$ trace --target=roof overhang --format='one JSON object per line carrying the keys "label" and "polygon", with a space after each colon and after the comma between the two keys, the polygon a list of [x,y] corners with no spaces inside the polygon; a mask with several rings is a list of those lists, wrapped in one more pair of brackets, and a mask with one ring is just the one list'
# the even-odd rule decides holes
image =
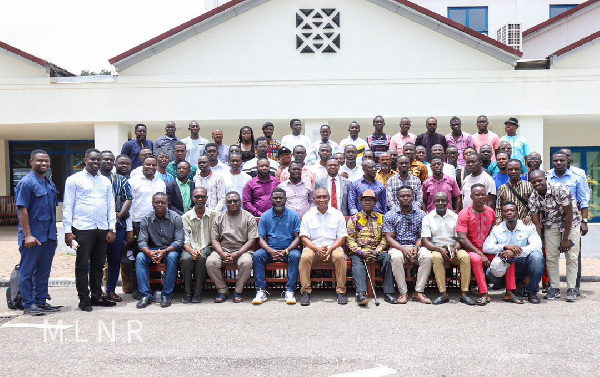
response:
{"label": "roof overhang", "polygon": [[576,53],[580,48],[593,46],[600,43],[600,30],[590,35],[566,46],[549,55],[548,58],[550,61],[550,65],[554,64],[563,58],[571,54],[572,53]]}
{"label": "roof overhang", "polygon": [[[269,0],[233,0],[208,12],[116,56],[108,60],[118,72],[186,40],[268,1]],[[522,53],[495,40],[407,0],[368,0],[404,17],[445,35],[515,67]]]}
{"label": "roof overhang", "polygon": [[52,77],[75,76],[75,75],[68,71],[52,63],[28,53],[17,48],[0,41],[0,51],[1,51],[10,56],[38,68],[42,69]]}
{"label": "roof overhang", "polygon": [[600,6],[600,0],[589,0],[573,8],[547,20],[528,29],[523,31],[522,35],[523,41],[524,41],[562,24],[563,23],[568,21],[573,18],[578,16]]}

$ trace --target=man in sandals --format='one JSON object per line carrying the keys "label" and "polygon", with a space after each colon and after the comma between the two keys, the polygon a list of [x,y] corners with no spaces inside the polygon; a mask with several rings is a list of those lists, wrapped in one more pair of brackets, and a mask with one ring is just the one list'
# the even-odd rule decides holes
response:
{"label": "man in sandals", "polygon": [[241,199],[239,193],[232,191],[227,194],[225,199],[227,211],[218,213],[214,220],[211,231],[211,236],[213,252],[208,257],[206,261],[207,273],[214,282],[218,292],[215,302],[220,303],[228,299],[228,288],[223,276],[221,269],[224,264],[236,264],[238,269],[236,286],[233,298],[234,302],[238,303],[243,301],[242,295],[244,286],[251,273],[252,267],[252,255],[258,235],[256,219],[251,213],[241,209]]}
{"label": "man in sandals", "polygon": [[301,254],[298,248],[300,244],[300,218],[297,213],[286,207],[287,194],[283,188],[277,187],[271,194],[272,208],[261,215],[259,226],[259,244],[261,248],[253,254],[255,284],[257,291],[256,295],[252,302],[255,305],[259,305],[268,300],[266,288],[265,273],[265,265],[274,262],[284,262],[288,264],[288,281],[286,285],[285,296],[286,303],[290,305],[296,304],[294,293],[297,283],[299,264]]}
{"label": "man in sandals", "polygon": [[[530,278],[530,282],[527,286],[528,296],[528,302],[539,305],[540,301],[537,295],[538,288],[543,273],[545,260],[542,255],[542,243],[534,224],[525,225],[518,217],[518,211],[516,203],[507,200],[502,206],[501,211],[504,221],[499,225],[495,226],[482,247],[485,254],[492,255],[514,265],[516,270],[515,274],[517,279]],[[493,267],[486,271],[487,281],[497,285],[502,284],[502,279],[494,274]],[[513,303],[523,303],[517,296],[509,294],[507,290],[504,300]]]}
{"label": "man in sandals", "polygon": [[449,299],[446,289],[446,279],[444,262],[448,262],[454,265],[460,266],[461,286],[461,291],[460,302],[469,305],[475,305],[475,301],[468,295],[469,286],[471,277],[471,262],[468,253],[461,246],[457,239],[456,232],[456,227],[457,217],[456,213],[448,209],[449,195],[447,192],[441,191],[436,193],[433,199],[435,206],[435,210],[426,215],[423,221],[421,236],[422,243],[424,247],[431,251],[433,268],[438,288],[440,292],[440,296],[433,300],[432,304],[436,305],[448,303]]}
{"label": "man in sandals", "polygon": [[[486,255],[483,251],[483,245],[485,240],[489,234],[495,221],[495,213],[493,209],[487,206],[488,190],[482,183],[475,183],[470,188],[470,196],[472,203],[459,212],[456,226],[456,230],[459,241],[463,249],[467,251],[471,260],[472,270],[476,280],[480,296],[477,301],[477,305],[483,306],[490,302],[484,270],[488,268],[494,255]],[[507,289],[517,289],[514,285],[514,274],[511,276],[510,267],[506,275]],[[515,268],[511,266],[513,273]],[[509,285],[512,280],[512,286]]]}

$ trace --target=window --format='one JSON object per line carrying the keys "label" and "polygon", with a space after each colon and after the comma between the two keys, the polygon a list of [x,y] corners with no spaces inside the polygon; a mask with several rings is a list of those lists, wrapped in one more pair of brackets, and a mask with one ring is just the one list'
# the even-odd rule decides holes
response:
{"label": "window", "polygon": [[94,147],[94,141],[90,140],[62,141],[50,140],[52,141],[13,141],[9,142],[10,159],[10,165],[11,195],[14,195],[14,189],[21,179],[30,172],[31,168],[29,164],[30,153],[36,149],[43,149],[48,152],[51,162],[51,167],[47,174],[52,179],[56,186],[58,191],[58,200],[62,201],[64,190],[64,186],[66,178],[74,173],[83,169],[83,158],[86,150]]}
{"label": "window", "polygon": [[448,17],[452,20],[475,30],[486,35],[488,34],[488,7],[448,7]]}
{"label": "window", "polygon": [[577,6],[577,4],[568,4],[564,5],[550,5],[549,17],[551,18],[556,16],[573,8]]}

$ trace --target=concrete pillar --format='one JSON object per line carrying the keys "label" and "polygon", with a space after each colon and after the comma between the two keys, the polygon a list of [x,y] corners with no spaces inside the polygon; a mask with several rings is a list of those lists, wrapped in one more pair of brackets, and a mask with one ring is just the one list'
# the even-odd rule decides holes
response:
{"label": "concrete pillar", "polygon": [[541,154],[544,168],[547,169],[549,166],[549,151],[546,151],[544,147],[544,118],[541,116],[523,116],[518,118],[520,126],[518,130],[518,133],[526,138],[531,147],[531,151],[537,152]]}
{"label": "concrete pillar", "polygon": [[320,140],[320,127],[323,125],[327,125],[329,124],[328,120],[320,119],[308,119],[304,121],[304,127],[305,135],[309,137],[313,142]]}
{"label": "concrete pillar", "polygon": [[6,196],[10,195],[10,178],[9,153],[8,142],[4,140],[0,140],[0,171],[4,171],[4,174],[0,174],[0,196]]}
{"label": "concrete pillar", "polygon": [[120,154],[122,146],[128,139],[128,129],[127,125],[114,122],[108,122],[104,123],[94,123],[94,130],[95,148],[101,150],[110,150],[116,155]]}

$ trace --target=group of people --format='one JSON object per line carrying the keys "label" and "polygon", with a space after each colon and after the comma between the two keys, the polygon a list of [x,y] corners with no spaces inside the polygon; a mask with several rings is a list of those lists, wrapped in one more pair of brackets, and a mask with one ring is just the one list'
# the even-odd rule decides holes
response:
{"label": "group of people", "polygon": [[[170,307],[179,269],[184,282],[183,303],[202,303],[204,282],[208,274],[217,288],[216,303],[231,298],[221,267],[234,263],[237,269],[235,289],[231,297],[234,302],[242,302],[245,283],[253,272],[256,290],[253,305],[268,301],[265,266],[277,260],[288,263],[285,302],[294,305],[298,277],[300,281],[301,305],[310,305],[312,264],[321,261],[334,264],[338,304],[346,304],[346,258],[350,258],[358,305],[367,305],[367,263],[376,262],[381,266],[384,300],[391,304],[405,304],[409,300],[404,265],[407,261],[418,265],[413,302],[440,304],[448,302],[444,262],[460,266],[461,302],[472,306],[489,304],[488,284],[505,288],[504,301],[540,303],[538,292],[541,280],[546,299],[560,298],[559,255],[564,251],[567,261],[567,301],[574,302],[579,294],[580,262],[580,237],[587,233],[589,189],[585,172],[571,165],[571,152],[566,149],[552,155],[552,170],[543,173],[540,153],[532,152],[526,139],[516,133],[519,121],[512,117],[505,122],[506,136],[499,137],[489,130],[486,116],[477,117],[477,134],[463,133],[459,117],[451,118],[449,135],[437,134],[437,119],[426,119],[427,132],[417,135],[410,133],[410,118],[400,120],[400,132],[392,136],[384,133],[385,119],[379,115],[373,119],[374,132],[365,139],[359,137],[360,125],[353,121],[348,128],[349,136],[338,143],[331,140],[331,128],[324,124],[320,129],[320,140],[314,143],[302,133],[302,122],[296,118],[290,121],[291,134],[278,141],[273,138],[274,125],[268,121],[262,127],[263,135],[255,139],[252,127],[241,128],[237,145],[224,145],[222,130],[214,129],[211,142],[201,137],[198,121],[189,122],[190,137],[178,139],[175,122],[167,122],[164,135],[154,142],[146,140],[146,125],[135,125],[136,138],[125,142],[120,155],[89,148],[84,157],[85,168],[66,179],[63,206],[65,243],[76,250],[75,278],[80,310],[92,312],[93,306],[114,306],[123,299],[115,291],[120,272],[125,293],[131,293],[141,309],[153,302],[150,265],[165,263],[160,307]],[[21,259],[20,285],[25,313],[38,315],[59,309],[46,302],[48,279],[57,241],[55,210],[58,203],[56,187],[46,175],[51,163],[47,153],[41,149],[31,152],[31,173],[18,184],[16,191]],[[424,293],[432,268],[440,295],[431,301]],[[468,296],[472,273],[475,277],[479,298]]]}

